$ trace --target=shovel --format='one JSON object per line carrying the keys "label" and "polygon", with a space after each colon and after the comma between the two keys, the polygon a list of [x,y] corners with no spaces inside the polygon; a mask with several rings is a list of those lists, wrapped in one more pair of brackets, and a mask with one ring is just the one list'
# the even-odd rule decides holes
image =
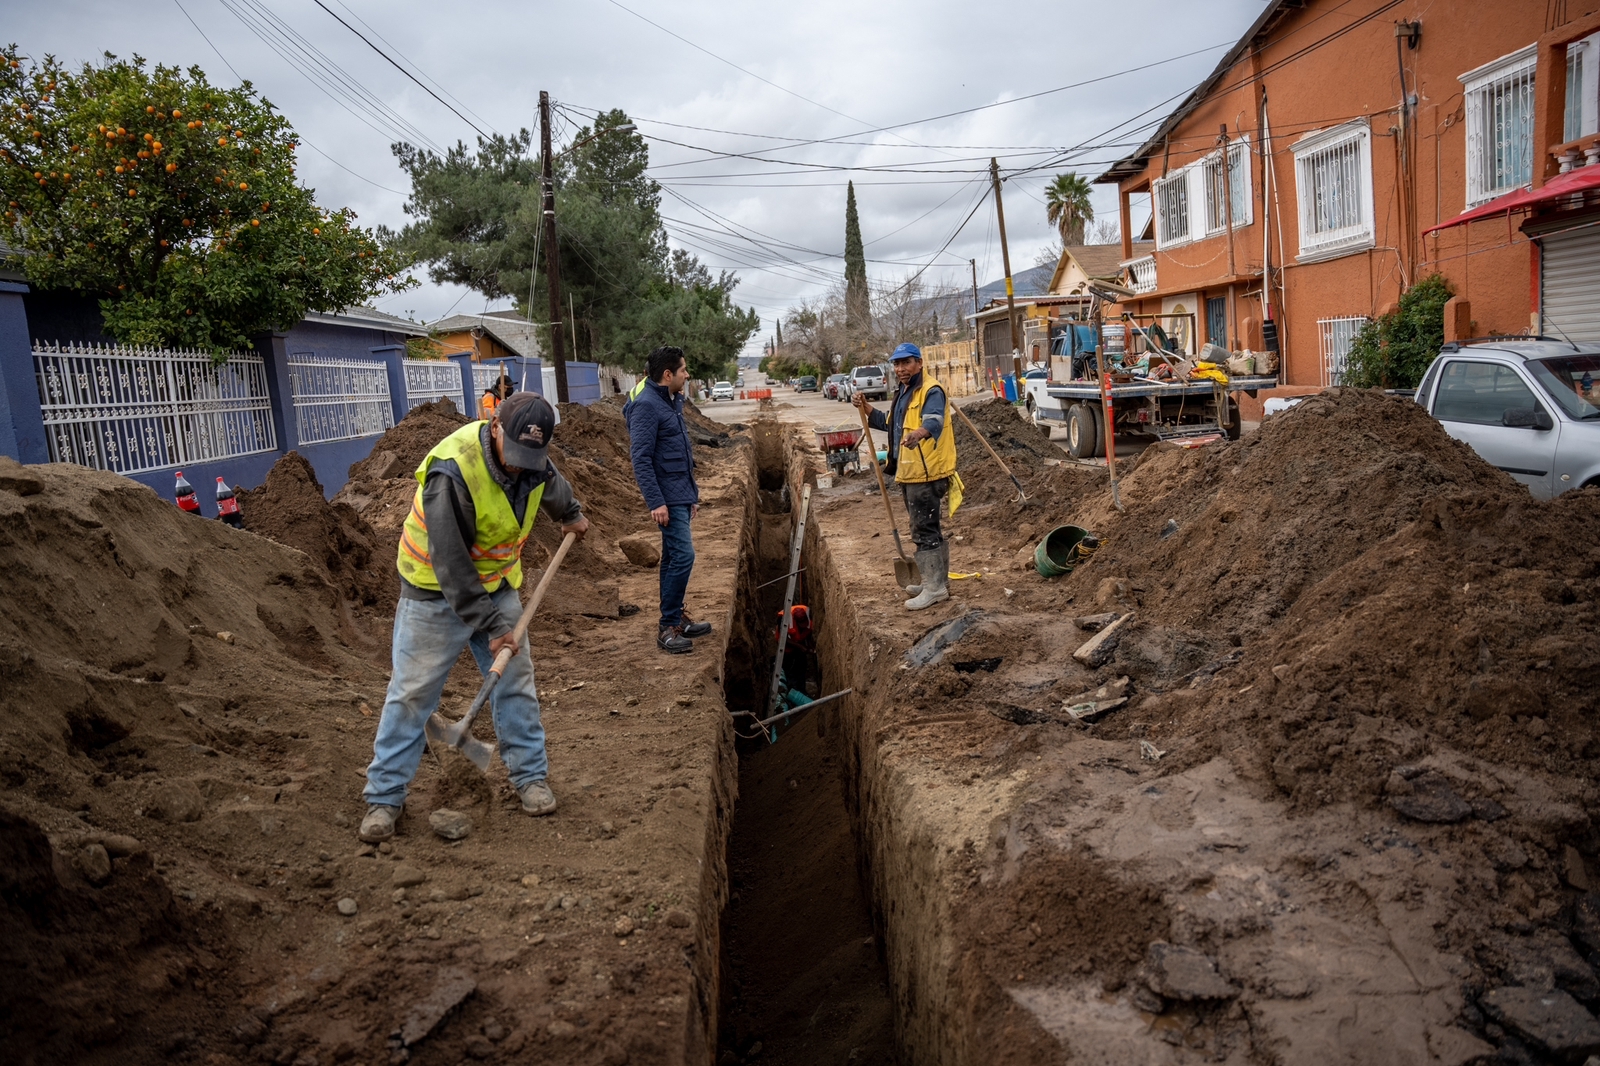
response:
{"label": "shovel", "polygon": [[985,436],[978,429],[960,407],[951,402],[946,405],[955,412],[985,447],[991,456],[1012,481],[1019,494],[1017,502],[1022,502],[1028,499],[1021,483],[1001,458]]}
{"label": "shovel", "polygon": [[872,438],[867,414],[864,409],[858,409],[863,428],[863,440],[872,459],[874,469],[893,532],[898,558],[894,561],[896,582],[902,589],[920,582],[920,574],[914,561],[908,557],[904,551],[889,499],[883,474],[877,459],[877,451]]}
{"label": "shovel", "polygon": [[577,537],[577,533],[567,533],[524,609],[511,634],[514,639],[513,647],[502,649],[496,656],[480,689],[463,718],[451,724],[436,712],[427,719],[425,728],[429,743],[457,748],[481,771],[487,772],[493,750],[490,745],[472,736],[470,730],[477,715],[489,698],[526,633],[530,623],[562,561]]}

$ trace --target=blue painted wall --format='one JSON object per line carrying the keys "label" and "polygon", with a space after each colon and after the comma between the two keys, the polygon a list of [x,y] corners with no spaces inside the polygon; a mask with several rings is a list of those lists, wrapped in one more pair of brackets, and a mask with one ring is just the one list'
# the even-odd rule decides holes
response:
{"label": "blue painted wall", "polygon": [[[365,326],[303,322],[289,332],[259,339],[256,346],[266,357],[273,421],[278,450],[184,467],[183,472],[196,491],[206,517],[216,516],[215,479],[221,476],[230,487],[255,488],[264,482],[269,470],[285,452],[296,450],[310,462],[329,498],[348,480],[350,466],[368,457],[377,436],[305,446],[298,441],[287,360],[291,354],[303,353],[383,360],[387,365],[394,419],[398,421],[406,411],[403,368],[405,334]],[[25,284],[0,280],[0,453],[30,464],[50,461],[33,366],[31,339],[66,342],[111,343],[102,331],[99,310],[94,301],[58,294],[31,293]],[[176,467],[127,475],[172,500]]]}

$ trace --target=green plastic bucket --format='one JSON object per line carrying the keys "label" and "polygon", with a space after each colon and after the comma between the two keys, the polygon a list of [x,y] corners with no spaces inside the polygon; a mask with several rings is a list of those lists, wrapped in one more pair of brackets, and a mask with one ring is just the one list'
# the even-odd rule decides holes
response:
{"label": "green plastic bucket", "polygon": [[1057,577],[1070,573],[1078,564],[1088,558],[1100,545],[1094,533],[1074,525],[1061,525],[1051,530],[1039,544],[1034,554],[1036,570],[1044,577]]}

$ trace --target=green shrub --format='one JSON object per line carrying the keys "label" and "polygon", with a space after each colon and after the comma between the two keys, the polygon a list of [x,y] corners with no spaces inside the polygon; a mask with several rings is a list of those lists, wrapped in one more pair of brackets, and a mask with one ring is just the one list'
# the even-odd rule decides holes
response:
{"label": "green shrub", "polygon": [[1397,311],[1367,322],[1353,339],[1343,379],[1345,386],[1410,389],[1416,387],[1443,343],[1444,306],[1455,293],[1443,275],[1435,274],[1420,281],[1401,296]]}

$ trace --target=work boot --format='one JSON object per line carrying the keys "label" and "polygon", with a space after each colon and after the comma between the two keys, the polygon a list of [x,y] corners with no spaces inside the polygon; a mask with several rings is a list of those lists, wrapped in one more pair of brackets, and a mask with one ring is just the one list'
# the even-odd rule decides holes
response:
{"label": "work boot", "polygon": [[401,809],[393,806],[373,804],[369,806],[367,812],[360,825],[358,832],[359,839],[364,842],[374,844],[391,839],[395,834],[395,828]]}
{"label": "work boot", "polygon": [[[941,555],[943,568],[948,574],[949,559],[948,561],[949,540],[941,541],[938,551]],[[920,594],[923,588],[923,584],[919,582],[904,586],[904,591],[913,597]]]}
{"label": "work boot", "polygon": [[658,648],[669,653],[680,654],[692,652],[694,648],[693,641],[682,635],[682,626],[667,626],[659,629],[657,642]]}
{"label": "work boot", "polygon": [[948,569],[943,559],[943,544],[939,548],[920,550],[916,553],[915,559],[919,572],[923,579],[920,590],[916,596],[906,601],[904,605],[908,610],[920,610],[949,599],[948,586]]}
{"label": "work boot", "polygon": [[682,617],[680,629],[683,636],[692,639],[708,636],[712,633],[712,625],[708,622],[692,621],[685,611]]}
{"label": "work boot", "polygon": [[541,816],[553,813],[557,807],[557,801],[546,779],[539,779],[524,786],[518,790],[523,810],[533,816]]}

